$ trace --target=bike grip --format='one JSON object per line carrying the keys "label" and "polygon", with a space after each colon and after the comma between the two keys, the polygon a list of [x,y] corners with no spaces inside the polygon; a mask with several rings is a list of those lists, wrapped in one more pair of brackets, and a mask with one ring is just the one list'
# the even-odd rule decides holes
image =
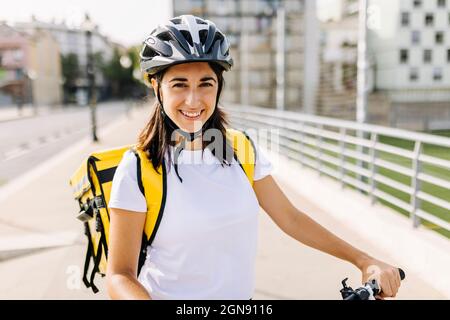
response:
{"label": "bike grip", "polygon": [[401,280],[404,280],[405,278],[405,272],[400,268],[398,268]]}

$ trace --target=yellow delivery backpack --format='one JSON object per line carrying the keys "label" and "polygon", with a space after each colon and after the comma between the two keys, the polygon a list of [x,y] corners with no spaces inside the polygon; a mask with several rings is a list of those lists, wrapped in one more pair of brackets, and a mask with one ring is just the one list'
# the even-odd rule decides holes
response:
{"label": "yellow delivery backpack", "polygon": [[[126,150],[132,150],[137,158],[137,176],[139,188],[145,197],[148,209],[143,234],[138,266],[138,275],[145,261],[147,248],[152,242],[154,238],[163,214],[167,190],[166,179],[166,172],[164,162],[156,171],[145,153],[131,144],[117,148],[95,152],[89,155],[71,177],[70,184],[73,190],[73,195],[80,207],[77,218],[83,222],[85,234],[88,240],[84,267],[83,280],[84,284],[92,289],[95,294],[99,290],[94,284],[95,274],[105,275],[108,255],[109,224],[110,220],[108,207],[114,174]],[[232,129],[227,129],[227,140],[233,143],[234,157],[240,165],[252,186],[256,152],[253,143],[246,133]],[[93,261],[93,268],[88,279],[88,273],[91,260]]]}

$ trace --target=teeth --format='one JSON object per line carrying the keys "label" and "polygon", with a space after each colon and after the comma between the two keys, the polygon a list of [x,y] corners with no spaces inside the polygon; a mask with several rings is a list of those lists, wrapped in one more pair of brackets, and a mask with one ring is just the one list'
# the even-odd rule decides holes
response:
{"label": "teeth", "polygon": [[183,115],[194,118],[195,117],[199,116],[201,112],[202,111],[196,112],[198,113],[193,113],[182,111],[180,111],[184,114]]}

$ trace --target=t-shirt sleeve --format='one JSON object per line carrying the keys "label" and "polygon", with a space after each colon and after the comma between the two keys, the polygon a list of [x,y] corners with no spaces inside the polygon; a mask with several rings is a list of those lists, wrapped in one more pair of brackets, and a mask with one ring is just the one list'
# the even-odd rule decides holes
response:
{"label": "t-shirt sleeve", "polygon": [[260,180],[261,179],[271,174],[273,170],[273,166],[271,162],[265,153],[261,149],[253,140],[256,152],[256,157],[254,175],[254,181]]}
{"label": "t-shirt sleeve", "polygon": [[113,178],[110,199],[108,205],[111,208],[115,208],[139,212],[147,212],[147,206],[145,198],[140,189],[137,180],[137,160],[135,154],[128,150],[124,155],[116,170]]}

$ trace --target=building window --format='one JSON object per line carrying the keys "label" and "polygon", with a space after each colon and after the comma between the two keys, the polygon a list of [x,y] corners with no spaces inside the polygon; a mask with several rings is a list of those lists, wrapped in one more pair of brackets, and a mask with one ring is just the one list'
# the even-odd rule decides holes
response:
{"label": "building window", "polygon": [[432,13],[429,13],[425,15],[425,25],[428,26],[433,26],[434,24],[434,17]]}
{"label": "building window", "polygon": [[411,39],[413,44],[419,44],[420,42],[420,35],[421,37],[420,31],[412,31]]}
{"label": "building window", "polygon": [[433,71],[433,80],[436,81],[441,81],[442,79],[442,69],[440,68],[434,68]]}
{"label": "building window", "polygon": [[409,12],[402,12],[401,15],[401,25],[404,26],[409,26],[410,22],[410,16]]}
{"label": "building window", "polygon": [[440,7],[446,7],[446,0],[437,0],[437,6]]}
{"label": "building window", "polygon": [[18,68],[19,69],[15,69],[15,80],[22,80],[23,76],[23,74],[24,74],[22,69]]}
{"label": "building window", "polygon": [[419,77],[418,68],[412,68],[409,75],[410,81],[415,82],[417,81]]}
{"label": "building window", "polygon": [[12,55],[15,61],[15,62],[19,62],[23,60],[24,56],[24,52],[23,51],[19,49],[16,49],[12,51]]}
{"label": "building window", "polygon": [[444,33],[442,32],[436,32],[435,36],[435,40],[436,44],[443,44],[444,40]]}
{"label": "building window", "polygon": [[403,64],[408,62],[408,58],[409,54],[407,53],[409,53],[407,49],[401,49],[400,52],[400,63],[402,63]]}
{"label": "building window", "polygon": [[422,3],[422,0],[414,0],[413,4],[415,8],[421,7]]}
{"label": "building window", "polygon": [[425,49],[423,52],[423,59],[424,63],[431,63],[432,61],[432,50],[428,49]]}

